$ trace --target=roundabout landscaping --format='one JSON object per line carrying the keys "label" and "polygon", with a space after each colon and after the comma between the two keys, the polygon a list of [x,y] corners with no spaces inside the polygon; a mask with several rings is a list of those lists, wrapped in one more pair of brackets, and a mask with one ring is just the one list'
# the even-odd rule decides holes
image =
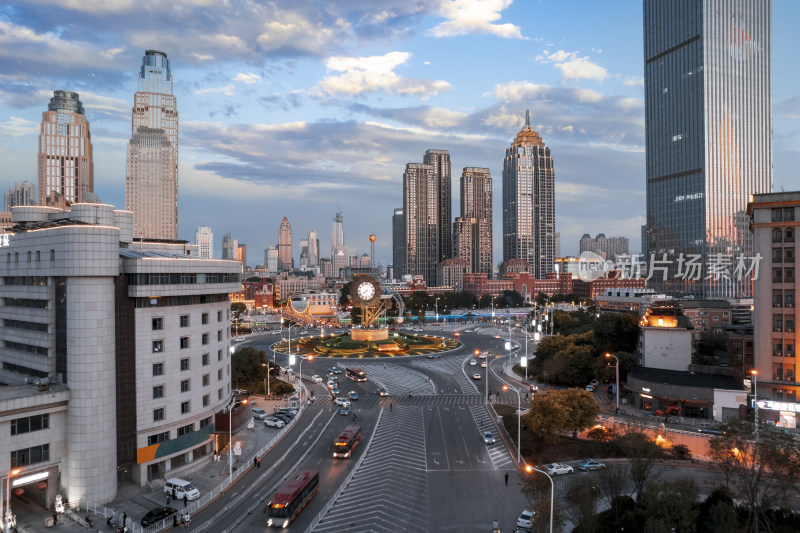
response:
{"label": "roundabout landscaping", "polygon": [[[455,350],[462,345],[459,341],[450,338],[421,335],[414,335],[403,332],[396,331],[390,333],[387,340],[353,340],[349,334],[338,334],[309,337],[302,337],[291,341],[292,354],[317,357],[344,358],[390,358],[421,355],[427,355]],[[272,346],[275,351],[283,353],[289,353],[289,341],[281,341]]]}

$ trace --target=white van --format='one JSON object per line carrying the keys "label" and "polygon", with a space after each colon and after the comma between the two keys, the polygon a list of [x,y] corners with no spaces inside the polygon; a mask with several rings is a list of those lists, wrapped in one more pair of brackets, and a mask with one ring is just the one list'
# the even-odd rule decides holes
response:
{"label": "white van", "polygon": [[174,495],[176,500],[182,500],[186,496],[188,500],[193,500],[199,498],[200,494],[199,490],[193,486],[192,482],[177,478],[171,478],[166,481],[164,488],[164,492],[172,495],[174,490]]}

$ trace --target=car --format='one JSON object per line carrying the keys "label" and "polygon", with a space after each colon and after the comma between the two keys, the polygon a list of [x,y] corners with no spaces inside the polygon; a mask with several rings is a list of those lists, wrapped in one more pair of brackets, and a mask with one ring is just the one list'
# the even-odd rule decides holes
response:
{"label": "car", "polygon": [[284,424],[288,424],[291,420],[291,417],[283,413],[274,413],[271,418],[276,418],[284,422]]}
{"label": "car", "polygon": [[429,354],[428,357],[428,359],[441,359],[441,354]]}
{"label": "car", "polygon": [[268,417],[264,419],[264,424],[266,427],[281,428],[285,427],[286,423],[282,420],[278,418],[274,417]]}
{"label": "car", "polygon": [[334,396],[338,395],[340,391],[339,391],[338,387],[335,387],[335,386],[331,388],[331,394],[335,395]]}
{"label": "car", "polygon": [[486,361],[482,361],[480,365],[482,368],[486,368],[487,367],[487,363]]}
{"label": "car", "polygon": [[352,401],[355,401],[359,399],[358,393],[354,391],[350,391],[348,394],[348,399]]}
{"label": "car", "polygon": [[286,409],[278,409],[275,414],[281,414],[286,416],[292,419],[296,416],[297,412],[295,411],[290,410]]}
{"label": "car", "polygon": [[470,367],[471,366],[477,366],[477,360],[473,359],[469,362]]}
{"label": "car", "polygon": [[341,374],[342,371],[338,368],[336,367],[332,367],[328,370],[332,373],[335,374]]}
{"label": "car", "polygon": [[341,397],[337,397],[336,399],[335,397],[335,404],[341,407],[345,407],[349,406],[350,402],[345,398]]}
{"label": "car", "polygon": [[486,359],[488,355],[488,353],[487,352],[483,352],[478,355],[479,360],[480,359]]}
{"label": "car", "polygon": [[303,330],[298,333],[301,335],[308,335],[310,332],[307,330]]}
{"label": "car", "polygon": [[524,528],[533,528],[533,520],[536,512],[531,510],[523,510],[517,520],[517,527]]}
{"label": "car", "polygon": [[546,465],[545,469],[548,475],[555,476],[563,474],[570,474],[574,472],[574,470],[572,466],[562,463],[551,463],[553,464]]}
{"label": "car", "polygon": [[484,432],[482,436],[484,443],[488,445],[493,444],[496,442],[494,437],[491,432],[487,431],[485,432]]}
{"label": "car", "polygon": [[592,384],[588,384],[585,388],[586,391],[594,392],[595,388],[596,388],[595,385]]}
{"label": "car", "polygon": [[699,433],[715,435],[723,435],[726,433],[723,431],[718,429],[712,428],[698,428]]}
{"label": "car", "polygon": [[578,466],[581,471],[591,471],[600,469],[605,468],[605,464],[590,458],[585,460]]}
{"label": "car", "polygon": [[350,413],[351,412],[349,407],[342,407],[339,412],[340,415],[344,416],[348,416]]}
{"label": "car", "polygon": [[249,396],[251,393],[249,391],[242,389],[233,389],[233,391],[232,392],[234,396]]}
{"label": "car", "polygon": [[313,381],[320,384],[323,382],[323,378],[318,375],[313,375],[312,378]]}
{"label": "car", "polygon": [[493,338],[497,339],[501,339],[502,337],[498,334],[497,334],[493,336],[495,337]]}
{"label": "car", "polygon": [[266,411],[263,409],[257,407],[253,407],[252,409],[251,407],[251,414],[252,412],[254,418],[261,420],[265,419],[268,415]]}
{"label": "car", "polygon": [[378,395],[380,397],[389,396],[388,391],[382,388],[380,388],[376,390]]}
{"label": "car", "polygon": [[600,384],[598,379],[592,379],[590,382],[590,384],[594,385],[596,388]]}
{"label": "car", "polygon": [[142,527],[147,527],[176,513],[178,509],[170,507],[160,507],[152,509],[142,518],[141,523]]}
{"label": "car", "polygon": [[480,380],[481,378],[481,374],[479,373],[474,373],[472,376],[473,380]]}

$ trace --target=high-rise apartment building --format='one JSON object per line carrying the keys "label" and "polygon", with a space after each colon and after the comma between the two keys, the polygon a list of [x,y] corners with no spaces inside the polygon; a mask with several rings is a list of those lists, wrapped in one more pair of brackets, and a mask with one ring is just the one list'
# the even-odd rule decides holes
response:
{"label": "high-rise apartment building", "polygon": [[239,243],[237,250],[237,258],[242,264],[244,269],[247,269],[247,245]]}
{"label": "high-rise apartment building", "polygon": [[199,257],[205,259],[213,259],[213,234],[210,227],[202,226],[197,228],[195,236],[195,243],[199,248]]}
{"label": "high-rise apartment building", "polygon": [[349,258],[345,242],[345,237],[343,227],[343,216],[341,212],[337,212],[335,216],[332,227],[331,236],[331,261],[332,277],[341,277],[341,270],[349,266]]}
{"label": "high-rise apartment building", "polygon": [[88,193],[93,193],[93,149],[91,140],[90,127],[78,94],[70,91],[56,90],[48,105],[48,110],[43,112],[39,139],[38,162],[38,184],[39,204],[51,206],[83,202],[89,199],[83,197]]}
{"label": "high-rise apartment building", "polygon": [[423,163],[432,166],[436,182],[436,194],[438,198],[438,250],[437,263],[452,256],[452,237],[451,233],[452,215],[451,182],[451,165],[449,152],[445,150],[428,149],[424,154]]}
{"label": "high-rise apartment building", "polygon": [[404,202],[403,209],[405,226],[404,230],[405,246],[403,275],[421,275],[428,286],[438,285],[439,245],[439,201],[437,176],[432,164],[407,163],[403,177],[403,190]]}
{"label": "high-rise apartment building", "polygon": [[392,222],[393,245],[392,252],[393,269],[392,278],[401,280],[404,273],[405,235],[404,230],[405,224],[403,212],[403,208],[395,208],[393,213]]}
{"label": "high-rise apartment building", "polygon": [[238,260],[238,241],[232,237],[230,233],[226,233],[223,237],[222,242],[222,260]]}
{"label": "high-rise apartment building", "polygon": [[316,230],[310,230],[308,234],[307,243],[307,264],[308,268],[317,268],[319,265],[319,240],[317,236]]}
{"label": "high-rise apartment building", "polygon": [[265,263],[267,270],[270,274],[274,274],[278,272],[278,246],[271,246],[265,250]]}
{"label": "high-rise apartment building", "polygon": [[744,213],[750,194],[771,192],[772,181],[771,0],[700,0],[689,2],[674,0],[644,0],[644,44],[647,210],[644,250],[648,263],[655,261],[670,268],[650,277],[647,283],[658,291],[707,297],[726,297],[752,294],[751,282],[704,276],[698,281],[685,279],[680,267],[689,257],[704,265],[720,255],[734,258],[752,253],[747,218]]}
{"label": "high-rise apartment building", "polygon": [[507,262],[512,259],[523,259],[529,262],[531,273],[538,279],[542,279],[554,270],[555,248],[555,207],[553,158],[539,135],[530,125],[530,113],[526,111],[525,125],[517,135],[511,146],[507,148],[503,164],[503,261]]}
{"label": "high-rise apartment building", "polygon": [[278,259],[279,260],[278,267],[279,271],[289,271],[293,270],[292,239],[292,232],[290,224],[287,217],[285,215],[281,222],[279,230]]}
{"label": "high-rise apartment building", "polygon": [[17,182],[4,193],[4,207],[3,211],[10,211],[11,207],[27,205],[36,205],[35,188],[34,184],[27,181]]}
{"label": "high-rise apartment building", "polygon": [[126,184],[126,209],[134,212],[134,234],[136,238],[174,240],[178,238],[178,114],[169,61],[165,53],[153,50],[146,50],[138,78],[138,90],[135,94],[132,112],[132,132],[128,150]]}
{"label": "high-rise apartment building", "polygon": [[465,167],[462,172],[460,185],[461,193],[461,215],[453,224],[453,257],[463,259],[469,263],[471,273],[486,273],[491,277],[493,268],[492,209],[492,178],[488,168]]}
{"label": "high-rise apartment building", "polygon": [[593,252],[603,256],[609,260],[615,260],[617,257],[629,254],[629,240],[625,237],[606,237],[604,233],[599,233],[593,238],[587,233],[582,236],[579,242],[579,253],[588,252]]}

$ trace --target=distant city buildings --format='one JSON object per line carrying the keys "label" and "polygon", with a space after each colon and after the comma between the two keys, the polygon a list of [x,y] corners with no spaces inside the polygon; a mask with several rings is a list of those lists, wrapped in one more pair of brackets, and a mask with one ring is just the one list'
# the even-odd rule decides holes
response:
{"label": "distant city buildings", "polygon": [[492,274],[493,268],[492,207],[492,178],[488,168],[467,167],[463,169],[460,183],[461,197],[461,215],[453,223],[453,257],[465,260],[470,266],[470,272]]}
{"label": "distant city buildings", "polygon": [[72,203],[88,201],[94,199],[85,195],[94,191],[93,186],[94,182],[93,151],[89,122],[86,118],[83,105],[77,92],[56,90],[48,105],[48,110],[43,112],[39,139],[38,162],[38,192],[40,205],[61,206]]}
{"label": "distant city buildings", "polygon": [[10,211],[13,206],[36,205],[35,186],[32,182],[24,181],[22,182],[17,182],[4,193],[4,206],[3,211]]}
{"label": "distant city buildings", "polygon": [[291,226],[286,216],[284,216],[279,227],[278,244],[278,271],[290,271],[294,268],[292,248],[292,233]]}
{"label": "distant city buildings", "polygon": [[429,149],[424,153],[423,164],[430,165],[435,181],[435,190],[437,197],[438,212],[437,231],[438,249],[436,261],[437,264],[443,260],[452,257],[452,238],[451,234],[452,214],[451,183],[451,165],[449,152],[445,150]]}
{"label": "distant city buildings", "polygon": [[232,237],[230,233],[226,233],[223,237],[222,242],[222,260],[238,260],[238,241]]}
{"label": "distant city buildings", "polygon": [[125,188],[126,209],[134,213],[134,238],[173,240],[178,239],[178,114],[169,61],[165,53],[153,50],[146,50],[138,78],[138,90],[135,94],[132,112],[132,135],[128,146]]}
{"label": "distant city buildings", "polygon": [[404,272],[406,243],[405,242],[405,224],[403,208],[394,208],[392,219],[392,275],[390,279],[402,279]]}
{"label": "distant city buildings", "polygon": [[209,259],[213,259],[213,234],[210,227],[206,226],[202,226],[197,228],[195,235],[195,243],[199,248],[199,254],[200,258]]}
{"label": "distant city buildings", "polygon": [[269,274],[274,274],[278,272],[279,259],[278,254],[278,247],[274,245],[265,250],[265,265],[267,270]]}
{"label": "distant city buildings", "polygon": [[341,270],[349,266],[349,259],[345,242],[345,236],[343,226],[343,213],[337,212],[333,221],[331,236],[331,250],[330,255],[331,271],[331,277],[341,277]]}
{"label": "distant city buildings", "polygon": [[245,270],[247,267],[247,245],[245,244],[239,243],[237,247],[237,260],[241,262]]}
{"label": "distant city buildings", "polygon": [[530,125],[530,113],[526,111],[525,125],[506,152],[503,164],[503,261],[514,259],[524,259],[530,264],[531,274],[540,280],[553,271],[555,255],[555,206],[553,158],[539,135]]}
{"label": "distant city buildings", "polygon": [[651,277],[649,284],[658,291],[702,297],[728,297],[752,294],[752,282],[747,279],[735,281],[730,277],[702,276],[700,280],[690,280],[681,275],[681,262],[693,255],[704,266],[717,254],[735,257],[753,253],[745,208],[751,194],[771,192],[772,186],[771,0],[731,0],[692,2],[644,0],[644,64],[647,215],[643,246],[646,257],[669,267],[665,274]]}
{"label": "distant city buildings", "polygon": [[608,260],[615,261],[620,256],[629,255],[629,240],[625,237],[606,237],[604,233],[599,233],[593,238],[587,233],[581,237],[579,244],[579,253],[592,252],[597,254]]}

